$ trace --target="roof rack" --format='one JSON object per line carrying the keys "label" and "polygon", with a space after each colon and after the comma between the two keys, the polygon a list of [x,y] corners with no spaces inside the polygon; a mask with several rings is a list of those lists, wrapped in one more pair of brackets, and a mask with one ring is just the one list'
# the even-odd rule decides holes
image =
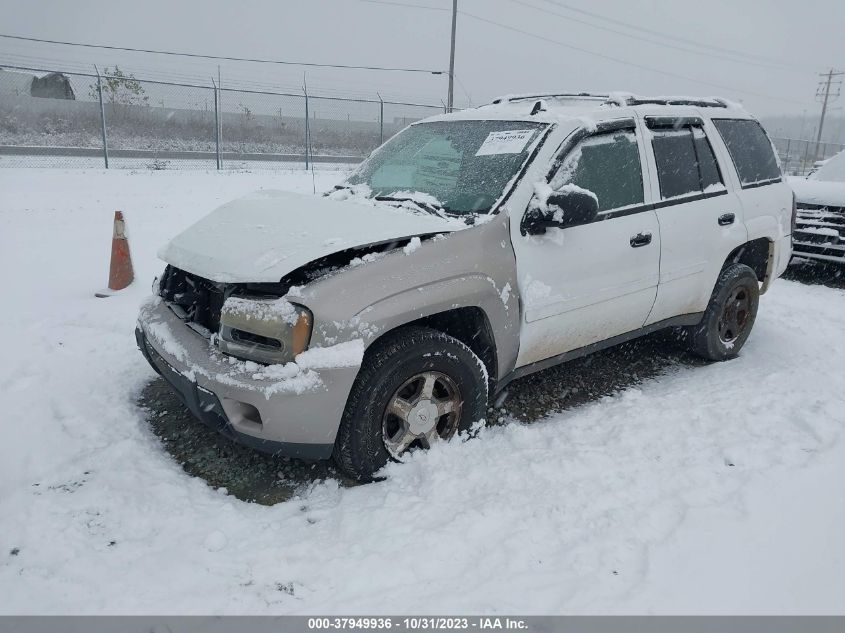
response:
{"label": "roof rack", "polygon": [[727,108],[728,104],[725,100],[718,98],[701,99],[684,97],[657,97],[655,98],[630,96],[624,100],[624,105],[632,106],[643,105],[667,105],[686,106]]}
{"label": "roof rack", "polygon": [[706,98],[680,97],[646,97],[620,93],[613,94],[581,92],[582,93],[538,93],[502,96],[493,100],[491,104],[514,103],[543,99],[574,100],[595,100],[607,105],[613,105],[621,107],[643,105],[666,105],[729,108],[729,103],[724,99],[716,97]]}
{"label": "roof rack", "polygon": [[514,95],[507,95],[498,97],[492,101],[492,104],[511,103],[533,100],[555,98],[553,99],[563,99],[582,100],[587,99],[598,100],[604,102],[609,99],[609,95],[584,92],[579,93],[538,93]]}

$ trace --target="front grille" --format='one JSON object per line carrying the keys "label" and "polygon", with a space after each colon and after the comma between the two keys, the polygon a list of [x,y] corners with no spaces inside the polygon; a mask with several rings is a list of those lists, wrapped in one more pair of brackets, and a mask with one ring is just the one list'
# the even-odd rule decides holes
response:
{"label": "front grille", "polygon": [[185,320],[196,324],[213,333],[218,332],[220,324],[220,313],[225,297],[226,285],[203,278],[172,266],[168,266],[160,282],[160,294],[163,299],[168,302],[177,314]]}
{"label": "front grille", "polygon": [[796,219],[796,228],[793,235],[793,251],[795,255],[832,261],[845,260],[845,207],[799,204]]}

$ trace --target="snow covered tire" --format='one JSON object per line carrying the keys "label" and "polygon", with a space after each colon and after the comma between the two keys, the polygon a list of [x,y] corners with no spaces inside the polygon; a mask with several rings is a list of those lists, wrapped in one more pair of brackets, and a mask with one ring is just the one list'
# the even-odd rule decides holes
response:
{"label": "snow covered tire", "polygon": [[[399,460],[387,447],[395,446],[385,436],[391,424],[397,426],[397,437],[404,425],[406,436],[414,435],[415,439],[402,450],[415,446],[428,447],[428,437],[448,439],[459,433],[470,431],[473,424],[485,418],[488,396],[488,375],[482,360],[467,346],[457,339],[437,330],[421,327],[406,327],[389,334],[369,349],[350,393],[337,435],[333,453],[334,460],[344,473],[358,481],[371,481],[375,473],[391,460]],[[404,416],[391,414],[397,401],[407,404]],[[418,425],[432,418],[431,428],[426,431]],[[437,406],[440,402],[450,411],[445,413]],[[422,394],[428,384],[428,399]],[[449,406],[450,398],[459,406]],[[407,429],[421,432],[418,436]]]}
{"label": "snow covered tire", "polygon": [[748,265],[734,263],[724,268],[720,274],[703,317],[699,324],[687,328],[687,335],[691,351],[707,360],[716,361],[728,360],[737,356],[748,338],[756,318],[759,300],[759,284],[756,274]]}

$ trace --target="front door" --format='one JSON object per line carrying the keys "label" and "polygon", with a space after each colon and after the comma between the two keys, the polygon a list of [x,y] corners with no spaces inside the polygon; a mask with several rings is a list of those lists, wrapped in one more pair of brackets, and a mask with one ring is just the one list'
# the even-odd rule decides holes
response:
{"label": "front door", "polygon": [[539,236],[522,235],[519,229],[520,217],[512,218],[512,238],[516,254],[518,282],[522,301],[522,326],[517,367],[547,359],[642,327],[655,299],[659,270],[660,234],[656,214],[644,202],[644,189],[642,145],[633,121],[627,121],[608,131],[599,131],[564,149],[557,158],[548,183],[538,183],[537,198],[569,184],[594,192],[598,200],[600,216],[592,223],[561,229],[554,228]]}

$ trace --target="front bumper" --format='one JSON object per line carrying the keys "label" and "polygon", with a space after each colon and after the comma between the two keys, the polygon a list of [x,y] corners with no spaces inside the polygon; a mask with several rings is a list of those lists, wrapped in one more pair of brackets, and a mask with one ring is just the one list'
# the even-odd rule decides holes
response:
{"label": "front bumper", "polygon": [[268,367],[240,361],[214,350],[208,339],[187,326],[163,301],[155,297],[142,307],[136,330],[136,339],[140,350],[155,371],[163,377],[196,418],[236,442],[267,453],[305,459],[325,459],[331,456],[335,437],[348,395],[358,371],[357,367],[331,368],[284,378],[267,377]]}

